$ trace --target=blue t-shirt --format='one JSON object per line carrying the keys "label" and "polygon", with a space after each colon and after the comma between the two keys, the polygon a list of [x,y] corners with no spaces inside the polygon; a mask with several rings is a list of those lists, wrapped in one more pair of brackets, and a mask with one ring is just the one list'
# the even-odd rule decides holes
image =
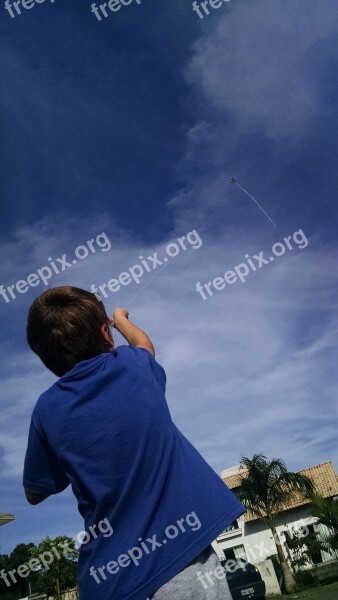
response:
{"label": "blue t-shirt", "polygon": [[40,396],[33,411],[25,462],[23,483],[25,490],[44,496],[63,491],[70,483],[78,502],[78,508],[85,521],[85,531],[79,554],[78,575],[81,600],[144,600],[185,567],[246,509],[173,423],[165,397],[166,374],[148,350],[131,346],[120,346],[111,353],[103,353],[92,359],[80,362]]}

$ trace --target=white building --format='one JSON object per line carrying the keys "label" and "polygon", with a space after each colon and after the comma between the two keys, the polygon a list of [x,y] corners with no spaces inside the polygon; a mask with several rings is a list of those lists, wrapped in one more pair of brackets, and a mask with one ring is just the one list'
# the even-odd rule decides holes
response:
{"label": "white building", "polygon": [[[263,562],[270,556],[277,553],[276,545],[271,532],[267,525],[253,514],[248,512],[236,521],[213,542],[213,546],[221,560],[226,560],[241,557],[255,564]],[[292,528],[305,534],[313,531],[319,539],[328,529],[319,524],[317,519],[311,515],[311,505],[309,501],[302,498],[298,495],[293,495],[285,504],[284,509],[277,518],[277,531],[286,557],[290,560],[290,551],[286,543],[288,534],[292,534]],[[301,474],[305,475],[311,479],[317,492],[325,498],[338,498],[338,478],[334,468],[332,462],[326,462],[300,471]],[[233,467],[222,472],[221,477],[230,489],[235,493],[239,490],[242,477],[245,477],[245,470],[239,471],[239,467]],[[334,558],[328,553],[320,550],[315,560],[316,565]]]}

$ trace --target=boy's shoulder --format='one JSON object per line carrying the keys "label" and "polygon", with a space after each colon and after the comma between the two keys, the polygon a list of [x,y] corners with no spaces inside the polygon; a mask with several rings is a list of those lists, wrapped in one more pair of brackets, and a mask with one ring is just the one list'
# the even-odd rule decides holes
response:
{"label": "boy's shoulder", "polygon": [[118,370],[126,368],[143,370],[148,368],[150,372],[154,371],[165,376],[163,367],[158,363],[152,353],[145,348],[128,345],[122,345],[117,347],[110,352],[103,353],[92,358],[78,363],[69,371],[59,378],[53,384],[40,394],[33,410],[33,415],[35,416],[43,413],[46,417],[50,407],[52,413],[52,408],[56,402],[59,402],[62,397],[66,396],[70,388],[80,388],[87,385],[91,381],[93,385],[95,380],[100,378],[100,376],[106,368],[111,369],[117,368]]}

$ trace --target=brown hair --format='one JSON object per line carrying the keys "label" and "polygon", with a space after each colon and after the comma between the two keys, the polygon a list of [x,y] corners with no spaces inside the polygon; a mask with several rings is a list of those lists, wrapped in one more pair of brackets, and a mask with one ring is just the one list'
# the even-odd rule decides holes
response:
{"label": "brown hair", "polygon": [[103,337],[100,328],[106,324],[111,340],[113,341],[110,329],[110,321],[102,302],[92,293],[76,287],[68,286],[61,286],[49,289],[35,299],[29,310],[27,324],[27,340],[30,347],[40,358],[46,367],[56,375],[61,376],[74,367],[78,362],[92,358],[106,351]]}

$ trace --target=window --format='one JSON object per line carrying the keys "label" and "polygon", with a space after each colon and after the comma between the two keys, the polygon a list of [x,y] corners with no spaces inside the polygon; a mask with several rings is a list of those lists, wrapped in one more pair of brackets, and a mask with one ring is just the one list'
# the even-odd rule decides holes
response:
{"label": "window", "polygon": [[223,549],[224,557],[225,557],[225,561],[230,560],[232,560],[240,558],[246,560],[247,560],[245,549],[243,545],[239,545],[231,548]]}

